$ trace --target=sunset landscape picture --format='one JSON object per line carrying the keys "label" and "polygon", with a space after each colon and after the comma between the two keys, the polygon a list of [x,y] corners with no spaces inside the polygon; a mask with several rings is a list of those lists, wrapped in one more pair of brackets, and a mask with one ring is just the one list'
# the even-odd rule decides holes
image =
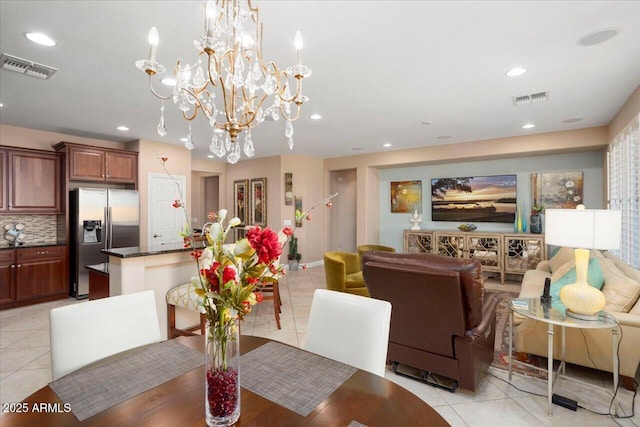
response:
{"label": "sunset landscape picture", "polygon": [[517,175],[497,175],[491,176],[444,178],[431,179],[432,221],[472,222],[485,222],[512,223],[515,219],[516,207]]}

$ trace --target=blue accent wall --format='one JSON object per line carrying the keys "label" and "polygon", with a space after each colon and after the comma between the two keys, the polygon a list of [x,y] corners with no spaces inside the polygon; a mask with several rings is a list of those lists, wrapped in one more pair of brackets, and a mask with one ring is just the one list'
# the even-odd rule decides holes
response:
{"label": "blue accent wall", "polygon": [[[530,173],[583,170],[584,203],[587,208],[604,209],[603,152],[597,151],[554,155],[525,157],[508,159],[439,164],[383,169],[379,170],[380,214],[380,244],[394,247],[401,252],[403,247],[403,230],[410,228],[412,224],[409,221],[410,213],[391,213],[390,202],[390,182],[397,181],[422,180],[422,215],[423,221],[420,225],[421,229],[433,229],[456,230],[460,222],[431,222],[431,203],[430,184],[432,178],[517,174],[517,194],[518,206],[524,206],[524,211],[527,215],[527,224],[532,201]],[[513,231],[513,224],[487,223],[476,223],[478,231],[497,231],[508,232]]]}

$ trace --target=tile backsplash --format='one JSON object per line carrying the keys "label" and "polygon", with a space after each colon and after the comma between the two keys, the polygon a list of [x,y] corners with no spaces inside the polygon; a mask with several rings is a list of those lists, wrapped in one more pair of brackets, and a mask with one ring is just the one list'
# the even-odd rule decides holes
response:
{"label": "tile backsplash", "polygon": [[57,231],[58,229],[58,215],[38,215],[16,214],[2,214],[0,217],[0,246],[8,246],[12,244],[9,240],[5,239],[5,225],[14,225],[18,223],[24,224],[25,237],[24,244],[44,242],[49,243],[55,243],[59,240]]}

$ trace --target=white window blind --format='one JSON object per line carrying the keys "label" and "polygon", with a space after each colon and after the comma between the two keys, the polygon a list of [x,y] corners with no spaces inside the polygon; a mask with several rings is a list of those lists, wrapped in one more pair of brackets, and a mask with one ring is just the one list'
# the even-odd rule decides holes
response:
{"label": "white window blind", "polygon": [[639,131],[640,113],[631,122],[609,145],[607,156],[608,162],[608,186],[609,208],[622,211],[622,229],[621,248],[614,253],[635,268],[640,268],[640,138]]}

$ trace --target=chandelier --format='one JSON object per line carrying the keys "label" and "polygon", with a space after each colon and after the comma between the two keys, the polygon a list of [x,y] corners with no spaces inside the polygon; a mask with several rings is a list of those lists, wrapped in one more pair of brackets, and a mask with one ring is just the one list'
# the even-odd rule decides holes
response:
{"label": "chandelier", "polygon": [[183,64],[178,60],[174,69],[175,86],[172,94],[164,97],[153,88],[152,77],[166,71],[165,67],[156,61],[159,36],[156,28],[152,27],[149,33],[149,59],[137,60],[135,65],[148,75],[150,92],[162,100],[160,121],[157,128],[158,134],[162,137],[166,135],[164,112],[164,100],[172,99],[178,107],[189,124],[185,147],[191,150],[195,148],[191,132],[191,121],[201,113],[213,129],[210,151],[221,159],[226,154],[228,163],[236,163],[240,157],[240,134],[244,131],[243,150],[247,157],[252,157],[255,153],[250,130],[267,119],[277,122],[281,117],[286,121],[285,133],[289,148],[293,149],[293,122],[299,118],[302,104],[309,99],[302,95],[302,80],[311,75],[311,69],[301,64],[302,37],[299,31],[295,34],[296,64],[281,70],[273,61],[266,65],[262,55],[262,24],[259,19],[258,8],[253,6],[250,0],[219,0],[205,2],[205,33],[193,41],[198,53],[197,62],[193,64]]}

